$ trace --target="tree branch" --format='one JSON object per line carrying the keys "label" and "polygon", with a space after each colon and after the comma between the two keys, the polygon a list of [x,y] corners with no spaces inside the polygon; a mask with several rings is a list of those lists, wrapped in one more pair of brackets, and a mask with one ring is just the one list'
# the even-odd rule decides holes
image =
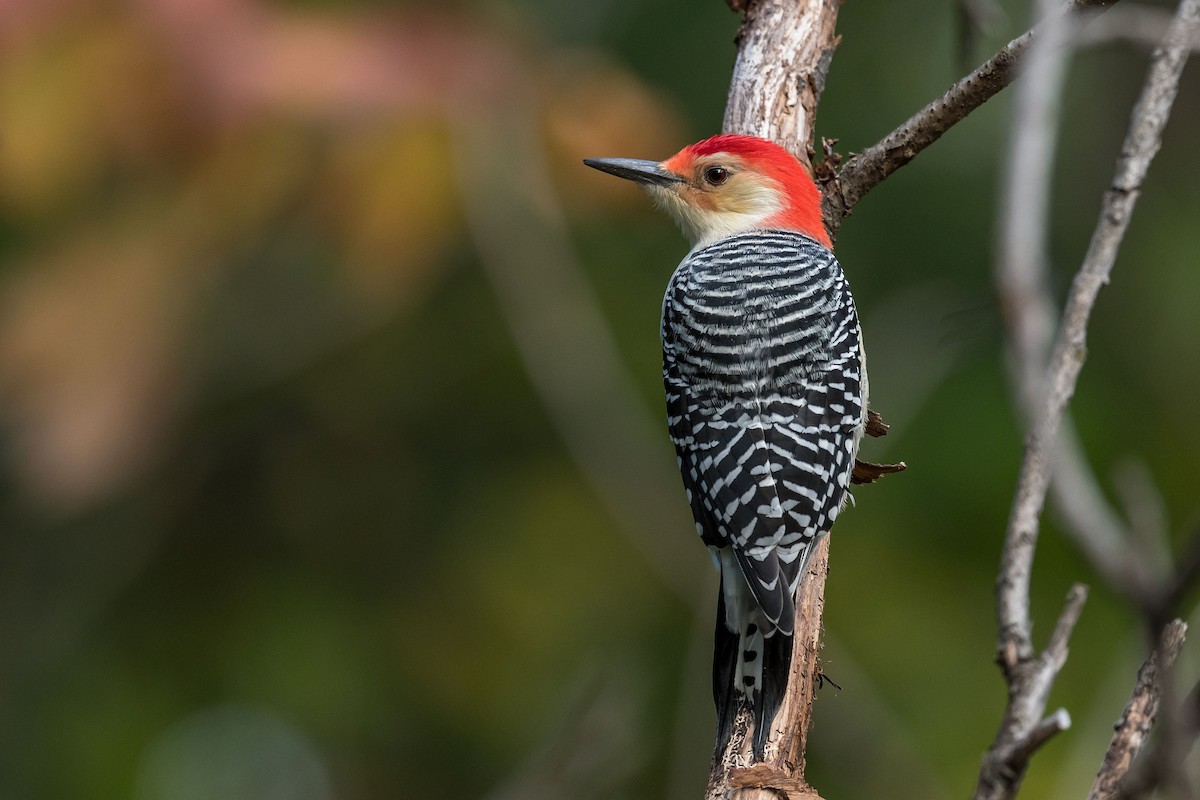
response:
{"label": "tree branch", "polygon": [[[1177,730],[1159,738],[1153,753],[1147,753],[1137,760],[1117,785],[1116,799],[1129,800],[1145,796],[1162,784],[1164,771],[1179,771],[1183,764],[1164,764],[1165,756],[1171,755],[1168,751],[1187,750],[1200,732],[1200,683],[1192,688],[1181,705],[1175,720]],[[1164,711],[1169,709],[1167,698],[1159,698],[1159,708]],[[1160,690],[1170,689],[1172,684],[1159,682]],[[1195,797],[1194,791],[1189,797]],[[1186,797],[1190,795],[1176,795]]]}
{"label": "tree branch", "polygon": [[737,35],[737,50],[723,125],[724,132],[749,134],[776,141],[809,164],[815,114],[832,56],[839,42],[835,29],[840,2],[835,0],[727,0],[731,8],[742,13],[743,23]]}
{"label": "tree branch", "polygon": [[1107,9],[1119,0],[1069,0],[1053,18],[1044,21],[1014,40],[879,142],[847,160],[833,176],[825,175],[824,217],[831,236],[834,240],[844,219],[868,192],[938,139],[948,130],[1012,82],[1026,53],[1047,27],[1057,25],[1067,18],[1076,19],[1085,12]]}
{"label": "tree branch", "polygon": [[1115,732],[1087,800],[1114,800],[1121,796],[1120,785],[1150,733],[1157,715],[1162,685],[1184,642],[1187,625],[1177,618],[1166,627],[1160,643],[1142,665],[1139,670],[1135,687],[1122,715],[1115,727]]}

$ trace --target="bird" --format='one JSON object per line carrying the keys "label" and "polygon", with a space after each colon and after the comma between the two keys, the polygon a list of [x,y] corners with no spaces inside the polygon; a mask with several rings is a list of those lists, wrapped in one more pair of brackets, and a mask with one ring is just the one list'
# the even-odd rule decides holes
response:
{"label": "bird", "polygon": [[769,140],[741,134],[720,134],[688,146],[664,161],[623,158],[588,158],[584,165],[636,183],[679,224],[692,247],[669,278],[663,300],[661,330],[667,426],[698,535],[711,553],[720,576],[714,643],[713,694],[717,712],[717,753],[728,745],[740,707],[750,711],[753,755],[760,762],[788,682],[797,592],[815,548],[846,504],[857,452],[866,426],[868,383],[860,323],[854,301],[823,221],[820,191],[805,166],[785,148]]}

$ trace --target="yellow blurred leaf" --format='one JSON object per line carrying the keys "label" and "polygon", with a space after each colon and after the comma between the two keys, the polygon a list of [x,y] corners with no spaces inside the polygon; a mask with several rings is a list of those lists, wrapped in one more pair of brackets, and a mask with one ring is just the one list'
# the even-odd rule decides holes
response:
{"label": "yellow blurred leaf", "polygon": [[182,118],[173,106],[167,73],[150,43],[126,20],[90,14],[4,55],[0,70],[0,201],[13,213],[37,217],[95,190],[111,171],[115,159],[152,162],[175,140]]}
{"label": "yellow blurred leaf", "polygon": [[437,119],[413,119],[367,128],[340,141],[334,159],[329,211],[344,246],[346,274],[356,295],[369,302],[397,300],[423,283],[450,242],[460,235],[461,228],[449,143],[444,125]]}

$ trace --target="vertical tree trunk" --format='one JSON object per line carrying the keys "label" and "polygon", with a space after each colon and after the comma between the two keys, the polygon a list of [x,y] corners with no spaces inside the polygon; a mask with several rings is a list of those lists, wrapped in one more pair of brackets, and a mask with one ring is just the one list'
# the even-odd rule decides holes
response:
{"label": "vertical tree trunk", "polygon": [[[729,0],[730,7],[744,15],[737,39],[738,48],[724,122],[724,132],[751,134],[779,142],[811,167],[811,145],[816,109],[837,40],[834,32],[839,4],[838,0]],[[819,797],[804,781],[806,741],[811,722],[812,701],[820,673],[818,661],[821,641],[824,587],[828,566],[828,536],[818,546],[799,591],[789,688],[772,726],[762,763],[753,763],[748,713],[740,711],[733,736],[724,752],[714,753],[705,800],[778,800],[781,796],[793,800]]]}

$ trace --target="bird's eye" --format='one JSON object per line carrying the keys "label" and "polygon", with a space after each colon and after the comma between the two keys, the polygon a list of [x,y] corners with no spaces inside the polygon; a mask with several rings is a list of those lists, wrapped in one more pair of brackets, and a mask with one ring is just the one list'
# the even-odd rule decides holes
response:
{"label": "bird's eye", "polygon": [[726,168],[719,166],[711,166],[704,170],[703,177],[708,184],[716,186],[720,185],[727,181],[729,177],[729,172]]}

